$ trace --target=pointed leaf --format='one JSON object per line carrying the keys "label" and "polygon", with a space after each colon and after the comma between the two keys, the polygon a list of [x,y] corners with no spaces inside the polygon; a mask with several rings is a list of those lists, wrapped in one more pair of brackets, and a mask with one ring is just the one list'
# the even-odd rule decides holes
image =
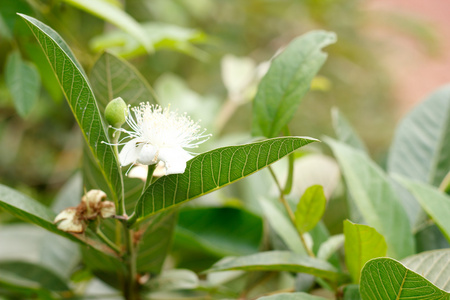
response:
{"label": "pointed leaf", "polygon": [[231,270],[260,271],[283,271],[301,273],[305,273],[335,281],[345,280],[346,278],[345,274],[338,273],[334,267],[328,263],[320,260],[303,255],[296,254],[292,252],[282,251],[268,251],[246,256],[225,258],[212,266],[207,272],[213,272]]}
{"label": "pointed leaf", "polygon": [[440,184],[450,169],[450,86],[445,86],[435,92],[419,105],[401,121],[396,131],[393,143],[390,150],[388,162],[388,169],[389,173],[397,173],[404,176],[436,186]]}
{"label": "pointed leaf", "polygon": [[143,45],[148,52],[153,51],[153,46],[148,36],[140,24],[124,11],[116,6],[105,1],[99,0],[63,0],[66,2],[76,7],[94,15],[113,24],[127,32]]}
{"label": "pointed leaf", "polygon": [[316,257],[322,260],[327,260],[340,248],[344,245],[344,240],[345,242],[344,236],[343,234],[339,234],[330,237],[324,242],[321,244]]}
{"label": "pointed leaf", "polygon": [[5,79],[7,85],[10,92],[17,111],[21,117],[26,117],[34,106],[38,99],[40,90],[40,79],[39,74],[34,64],[23,61],[18,51],[13,51],[8,57],[6,62]]}
{"label": "pointed leaf", "polygon": [[126,103],[135,106],[142,102],[156,103],[155,95],[151,87],[139,72],[130,64],[126,61],[110,53],[104,52],[96,62],[91,70],[90,79],[101,112],[104,110],[109,101],[118,97],[122,97]]}
{"label": "pointed leaf", "polygon": [[431,282],[441,289],[450,292],[450,249],[443,249],[441,250],[436,250],[424,252],[419,254],[408,257],[402,260],[402,263],[410,269],[424,276]]}
{"label": "pointed leaf", "polygon": [[430,185],[416,181],[412,181],[402,177],[396,177],[415,197],[418,201],[422,207],[430,216],[435,222],[441,230],[450,243],[450,196],[447,195],[440,191],[436,188]]}
{"label": "pointed leaf", "polygon": [[59,35],[49,27],[37,20],[31,17],[19,14],[27,23],[40,45],[48,59],[56,75],[70,106],[86,140],[92,152],[96,158],[96,162],[101,166],[101,170],[103,175],[106,179],[112,193],[112,198],[116,200],[121,193],[122,188],[121,173],[112,148],[111,146],[104,144],[108,139],[103,126],[102,119],[93,94],[84,72],[65,43]]}
{"label": "pointed leaf", "polygon": [[389,299],[404,300],[408,299],[423,300],[446,300],[450,299],[450,295],[437,287],[425,278],[413,271],[408,269],[398,261],[390,258],[377,258],[367,262],[362,271],[360,292],[363,300],[370,299],[378,299],[382,300]]}
{"label": "pointed leaf", "polygon": [[[317,140],[311,138],[293,137],[285,137],[271,139],[249,144],[219,148],[199,155],[188,161],[186,169],[183,174],[176,174],[164,176],[156,181],[147,189],[139,200],[136,206],[136,217],[141,220],[159,211],[164,210],[218,189],[229,184],[245,177],[265,167],[291,153],[299,148]],[[131,223],[136,220],[132,219]]]}
{"label": "pointed leaf", "polygon": [[403,258],[414,253],[414,242],[408,218],[386,174],[365,154],[359,150],[355,149],[335,140],[328,138],[327,140],[341,166],[348,188],[359,210],[368,224],[376,229],[379,233],[383,235],[388,246],[388,255],[397,258]]}
{"label": "pointed leaf", "polygon": [[254,136],[265,136],[269,138],[278,136],[283,127],[287,125],[294,115],[303,97],[309,89],[312,80],[326,60],[327,56],[321,49],[326,46],[336,42],[336,34],[324,31],[312,31],[295,39],[287,46],[285,50],[272,61],[270,68],[260,83],[254,100],[252,134]]}
{"label": "pointed leaf", "polygon": [[296,209],[295,214],[296,227],[303,233],[307,232],[314,228],[321,218],[325,210],[326,203],[326,199],[324,194],[323,187],[319,185],[314,185],[306,189],[299,202]]}
{"label": "pointed leaf", "polygon": [[387,246],[384,237],[377,232],[374,228],[366,225],[355,224],[347,220],[344,223],[345,247],[345,254],[346,264],[354,283],[359,283],[361,271],[365,263],[371,259],[386,256]]}

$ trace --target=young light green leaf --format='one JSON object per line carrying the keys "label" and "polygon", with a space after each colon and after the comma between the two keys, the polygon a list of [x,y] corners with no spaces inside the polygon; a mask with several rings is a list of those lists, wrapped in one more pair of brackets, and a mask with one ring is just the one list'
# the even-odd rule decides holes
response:
{"label": "young light green leaf", "polygon": [[245,177],[265,167],[291,153],[299,148],[317,140],[311,138],[299,137],[285,137],[283,138],[276,138],[248,144],[236,146],[223,147],[200,154],[187,162],[186,171],[182,174],[176,174],[164,176],[153,183],[144,193],[138,201],[134,218],[130,219],[129,224],[133,224],[137,219],[140,221],[149,216],[159,211],[164,210],[213,191]]}
{"label": "young light green leaf", "polygon": [[388,171],[392,174],[396,173],[423,182],[428,183],[438,187],[450,169],[450,86],[444,86],[429,96],[425,101],[420,104],[402,120],[397,129],[395,135],[390,151],[388,161]]}
{"label": "young light green leaf", "polygon": [[320,297],[301,292],[296,292],[294,293],[283,293],[266,296],[258,298],[260,300],[324,300],[327,298]]}
{"label": "young light green leaf", "polygon": [[407,267],[415,272],[424,276],[431,282],[441,289],[450,292],[450,249],[442,249],[440,250],[436,250],[424,252],[408,257],[402,260],[402,263]]}
{"label": "young light green leaf", "polygon": [[120,97],[128,104],[132,106],[136,106],[141,102],[145,102],[156,103],[155,95],[151,87],[139,72],[130,64],[126,61],[110,53],[104,52],[96,62],[91,70],[90,77],[91,83],[101,112],[103,112],[107,104],[113,99]]}
{"label": "young light green leaf", "polygon": [[347,220],[344,223],[345,247],[345,254],[346,264],[354,283],[359,283],[361,271],[365,263],[371,259],[386,256],[387,249],[387,245],[383,236],[378,233],[374,228],[366,225],[355,224]]}
{"label": "young light green leaf", "polygon": [[85,11],[113,24],[127,32],[143,45],[145,49],[149,52],[153,51],[153,46],[151,42],[146,33],[138,22],[125,12],[116,6],[106,1],[100,0],[63,0],[67,3]]}
{"label": "young light green leaf", "polygon": [[164,271],[158,276],[150,280],[146,285],[149,286],[152,291],[158,291],[179,290],[196,289],[199,285],[199,280],[197,274],[190,270],[184,269],[170,269],[165,271]]}
{"label": "young light green leaf", "polygon": [[43,289],[59,292],[70,291],[70,289],[65,281],[56,274],[50,270],[42,266],[35,264],[27,262],[19,261],[0,261],[0,272],[3,276],[15,279],[24,280],[21,282],[26,282],[30,283],[24,287],[36,287]]}
{"label": "young light green leaf", "polygon": [[340,111],[336,106],[332,110],[332,115],[333,127],[337,137],[340,141],[353,147],[361,150],[368,154],[367,148],[364,143],[351,125],[350,123]]}
{"label": "young light green leaf", "polygon": [[293,116],[303,97],[309,89],[312,80],[326,60],[327,56],[321,49],[326,46],[336,42],[336,34],[324,31],[312,31],[295,39],[288,45],[284,51],[273,60],[269,70],[260,83],[254,100],[252,134],[254,136],[264,136],[269,138],[278,136],[283,127],[287,125]]}
{"label": "young light green leaf", "polygon": [[414,242],[408,217],[386,175],[368,156],[359,150],[350,147],[340,142],[327,138],[327,142],[331,147],[341,166],[349,191],[359,210],[368,224],[376,229],[386,240],[388,247],[387,255],[397,258],[403,258],[414,253]]}
{"label": "young light green leaf", "polygon": [[367,262],[362,271],[360,290],[362,299],[365,300],[373,299],[380,300],[391,299],[404,300],[408,299],[423,300],[446,300],[450,299],[450,294],[438,288],[425,278],[413,271],[407,268],[399,262],[390,258],[376,258]]}
{"label": "young light green leaf", "polygon": [[450,196],[445,194],[434,187],[425,183],[409,180],[405,178],[397,176],[396,179],[408,189],[415,197],[418,201],[422,207],[430,216],[434,220],[445,236],[450,243]]}
{"label": "young light green leaf", "polygon": [[142,273],[149,272],[153,274],[160,274],[163,264],[171,246],[177,220],[177,212],[172,210],[172,211],[165,212],[156,215],[140,228],[143,233],[138,244],[137,253],[137,271]]}
{"label": "young light green leaf", "polygon": [[5,79],[16,109],[18,113],[21,117],[26,117],[37,102],[40,90],[40,76],[35,66],[28,62],[23,61],[19,52],[14,50],[8,57],[6,62]]}
{"label": "young light green leaf", "polygon": [[208,270],[205,272],[213,272],[231,270],[260,271],[283,271],[309,274],[334,281],[341,281],[347,278],[345,274],[338,273],[333,266],[326,262],[303,255],[296,254],[292,252],[284,251],[268,251],[246,256],[236,257],[228,257],[223,259],[215,264]]}
{"label": "young light green leaf", "polygon": [[18,14],[24,19],[36,38],[44,52],[54,71],[83,134],[88,145],[95,157],[96,162],[101,168],[102,175],[104,176],[112,193],[111,197],[117,202],[122,190],[122,175],[114,154],[112,147],[104,143],[108,141],[96,101],[84,72],[79,64],[74,57],[67,45],[57,33],[47,26],[34,18],[24,15]]}
{"label": "young light green leaf", "polygon": [[295,214],[296,227],[303,233],[307,232],[314,228],[321,218],[325,210],[326,203],[326,199],[324,194],[323,187],[319,185],[314,185],[306,189],[299,202],[296,209]]}

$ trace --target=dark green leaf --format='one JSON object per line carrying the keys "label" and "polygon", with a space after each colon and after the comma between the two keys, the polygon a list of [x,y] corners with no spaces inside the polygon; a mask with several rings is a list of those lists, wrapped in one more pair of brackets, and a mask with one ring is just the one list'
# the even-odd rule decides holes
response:
{"label": "dark green leaf", "polygon": [[306,189],[299,202],[296,209],[295,214],[296,227],[303,233],[307,232],[314,228],[320,220],[325,210],[326,202],[327,202],[324,194],[323,187],[319,185],[314,185]]}
{"label": "dark green leaf", "polygon": [[[37,284],[38,287],[54,291],[68,291],[70,290],[66,282],[59,277],[54,273],[48,269],[39,265],[27,262],[15,261],[0,261],[0,272],[3,276],[15,278],[20,280],[24,280],[33,284]],[[35,287],[32,284],[31,287]]]}
{"label": "dark green leaf", "polygon": [[190,208],[180,211],[178,224],[175,239],[182,253],[184,247],[205,251],[218,256],[245,255],[257,252],[261,242],[263,226],[261,218],[244,210],[228,207],[221,208],[213,207],[205,208]]}
{"label": "dark green leaf", "polygon": [[40,79],[39,74],[35,66],[28,62],[23,61],[19,52],[14,50],[8,57],[6,62],[5,79],[7,85],[13,100],[16,109],[20,116],[25,117],[28,115],[38,100],[40,89]]}
{"label": "dark green leaf", "polygon": [[450,86],[445,86],[435,92],[419,105],[401,121],[396,131],[393,143],[390,150],[388,162],[388,171],[391,173],[397,173],[406,177],[430,184],[438,187],[450,169]]}
{"label": "dark green leaf", "polygon": [[351,284],[344,287],[344,293],[343,300],[361,300],[361,297],[359,289],[360,289],[360,286],[356,284]]}
{"label": "dark green leaf", "polygon": [[327,54],[323,53],[321,49],[326,46],[336,41],[336,36],[334,33],[322,31],[312,31],[295,39],[288,45],[284,51],[273,60],[269,70],[260,83],[254,100],[252,132],[253,136],[265,136],[269,138],[278,136],[283,127],[287,125],[292,118],[303,97],[309,89],[312,80],[319,70],[327,58]]}
{"label": "dark green leaf", "polygon": [[159,211],[164,210],[218,189],[247,176],[265,167],[291,153],[299,148],[317,140],[311,138],[291,137],[285,137],[266,140],[249,144],[219,148],[199,155],[188,161],[185,173],[165,176],[154,182],[145,192],[139,200],[136,209],[136,217],[140,220],[153,214]]}
{"label": "dark green leaf", "polygon": [[19,14],[26,22],[35,36],[47,57],[56,75],[66,97],[85,138],[92,152],[96,158],[96,162],[100,165],[103,176],[105,177],[112,192],[112,197],[117,203],[118,195],[121,195],[122,188],[121,173],[113,151],[112,147],[103,143],[108,141],[96,101],[84,72],[66,44],[58,34],[46,25],[31,17]]}
{"label": "dark green leaf", "polygon": [[171,246],[177,220],[177,214],[174,210],[155,215],[145,224],[139,229],[142,230],[143,234],[139,240],[137,254],[137,268],[138,272],[150,272],[154,274],[159,274]]}
{"label": "dark green leaf", "polygon": [[328,263],[320,260],[303,255],[296,254],[292,252],[282,251],[272,251],[268,252],[263,252],[251,255],[238,257],[231,257],[225,258],[212,266],[207,272],[213,272],[231,270],[260,271],[284,271],[310,274],[319,277],[335,281],[345,280],[346,278],[345,274],[338,273],[334,267]]}
{"label": "dark green leaf", "polygon": [[374,228],[366,225],[355,224],[347,220],[344,223],[345,247],[345,254],[346,264],[350,274],[351,274],[354,283],[359,283],[361,271],[365,263],[371,259],[386,256],[387,246],[384,237],[377,232]]}
{"label": "dark green leaf", "polygon": [[92,86],[101,112],[103,112],[109,101],[118,97],[122,97],[125,102],[130,105],[135,106],[142,102],[156,103],[154,92],[147,82],[137,70],[130,64],[126,61],[110,53],[103,53],[101,57],[95,63],[91,71],[90,77]]}
{"label": "dark green leaf", "polygon": [[368,156],[359,150],[350,147],[340,142],[328,138],[327,142],[331,147],[340,164],[349,190],[359,210],[368,224],[376,229],[379,233],[383,235],[388,246],[388,255],[397,258],[403,258],[414,253],[414,242],[408,217],[386,175],[381,168],[376,165]]}
{"label": "dark green leaf", "polygon": [[429,281],[415,272],[408,269],[396,260],[389,258],[377,258],[367,262],[362,271],[360,291],[363,300],[375,299],[384,300],[389,299],[404,300],[408,299],[423,300],[446,300],[450,299],[450,295],[434,285]]}
{"label": "dark green leaf", "polygon": [[438,250],[424,252],[419,254],[408,257],[402,260],[402,263],[410,269],[426,277],[427,279],[438,287],[446,291],[450,291],[450,249],[444,249]]}

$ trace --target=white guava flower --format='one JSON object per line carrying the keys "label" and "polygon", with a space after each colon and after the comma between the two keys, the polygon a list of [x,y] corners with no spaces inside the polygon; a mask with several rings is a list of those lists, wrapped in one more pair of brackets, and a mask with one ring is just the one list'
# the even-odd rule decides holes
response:
{"label": "white guava flower", "polygon": [[202,129],[198,123],[193,121],[185,114],[179,114],[166,108],[162,108],[158,105],[154,105],[147,102],[132,108],[134,116],[129,112],[126,118],[126,122],[130,126],[131,130],[126,130],[122,128],[116,129],[128,134],[127,138],[132,139],[125,143],[119,155],[119,159],[121,166],[138,163],[145,165],[151,165],[159,163],[160,161],[164,162],[165,171],[165,175],[173,174],[184,173],[186,166],[186,162],[193,157],[192,153],[185,149],[196,148],[200,144],[206,141],[211,136],[204,134],[207,129]]}
{"label": "white guava flower", "polygon": [[75,233],[83,233],[85,229],[85,223],[81,220],[79,218],[77,208],[73,207],[69,207],[71,208],[67,208],[58,214],[55,218],[54,223],[57,223],[57,227],[58,229],[66,232]]}

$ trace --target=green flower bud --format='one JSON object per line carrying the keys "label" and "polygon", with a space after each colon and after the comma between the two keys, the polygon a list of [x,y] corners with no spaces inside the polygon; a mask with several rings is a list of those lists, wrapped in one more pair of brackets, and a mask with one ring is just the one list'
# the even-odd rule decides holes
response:
{"label": "green flower bud", "polygon": [[124,100],[120,97],[119,96],[118,98],[111,100],[106,107],[105,112],[105,117],[107,121],[110,125],[114,127],[119,128],[125,123],[128,112],[127,106]]}

